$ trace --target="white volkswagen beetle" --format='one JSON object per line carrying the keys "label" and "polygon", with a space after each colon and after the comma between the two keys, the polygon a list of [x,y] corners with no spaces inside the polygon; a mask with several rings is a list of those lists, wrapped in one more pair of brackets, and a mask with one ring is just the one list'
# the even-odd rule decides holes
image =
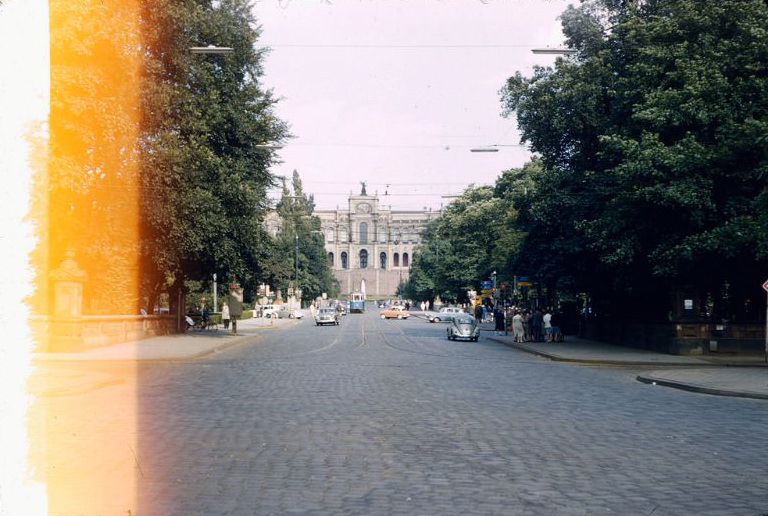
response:
{"label": "white volkswagen beetle", "polygon": [[447,336],[448,340],[455,340],[464,339],[478,342],[480,330],[474,317],[467,314],[460,315],[456,314],[449,322],[449,325],[447,329]]}

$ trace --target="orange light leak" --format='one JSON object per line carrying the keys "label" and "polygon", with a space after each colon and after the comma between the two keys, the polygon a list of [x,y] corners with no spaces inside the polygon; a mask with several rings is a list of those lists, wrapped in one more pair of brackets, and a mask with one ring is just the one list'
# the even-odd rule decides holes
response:
{"label": "orange light leak", "polygon": [[32,326],[38,336],[34,373],[29,384],[35,400],[30,416],[30,463],[38,481],[45,484],[49,514],[136,514],[138,477],[142,475],[137,446],[138,441],[135,361],[116,363],[78,360],[78,354],[99,343],[98,333],[112,323],[107,320],[117,314],[135,315],[139,314],[139,242],[141,82],[141,1],[135,0],[49,0],[50,53],[50,115],[45,172],[35,179],[33,212],[39,244],[32,257],[36,271],[36,292],[31,300]]}

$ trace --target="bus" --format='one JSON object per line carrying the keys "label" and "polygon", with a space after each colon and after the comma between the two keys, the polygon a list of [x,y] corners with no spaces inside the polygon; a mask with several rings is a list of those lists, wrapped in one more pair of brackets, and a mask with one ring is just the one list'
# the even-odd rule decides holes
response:
{"label": "bus", "polygon": [[365,294],[358,291],[350,293],[349,310],[350,313],[365,313]]}

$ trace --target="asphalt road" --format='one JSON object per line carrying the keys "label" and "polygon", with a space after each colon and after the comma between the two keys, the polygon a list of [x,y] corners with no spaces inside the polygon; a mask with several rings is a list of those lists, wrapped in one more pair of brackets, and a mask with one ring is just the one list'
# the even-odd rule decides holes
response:
{"label": "asphalt road", "polygon": [[638,369],[578,366],[551,362],[482,338],[478,343],[447,341],[444,324],[430,324],[420,319],[380,321],[375,311],[345,316],[341,326],[316,327],[310,320],[262,333],[258,338],[197,361],[139,364],[134,383],[138,436],[135,450],[136,496],[130,515],[370,514],[649,515],[760,515],[768,513],[768,407],[765,401],[717,397],[653,387],[635,381]]}

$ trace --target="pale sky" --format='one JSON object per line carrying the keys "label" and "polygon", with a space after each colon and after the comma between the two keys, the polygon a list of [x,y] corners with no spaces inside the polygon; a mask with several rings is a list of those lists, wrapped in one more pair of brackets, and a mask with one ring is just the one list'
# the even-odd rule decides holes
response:
{"label": "pale sky", "polygon": [[[319,210],[345,206],[349,192],[360,193],[360,181],[366,181],[368,194],[389,192],[381,201],[395,209],[437,208],[451,200],[440,196],[459,194],[469,184],[492,184],[503,170],[522,166],[531,156],[520,144],[514,119],[502,119],[499,92],[506,79],[517,71],[530,76],[533,64],[552,65],[555,57],[531,54],[531,47],[561,47],[563,38],[558,17],[572,0],[262,0],[255,2],[254,11],[263,29],[259,44],[273,48],[266,58],[264,82],[281,100],[275,111],[289,124],[295,137],[278,153],[283,163],[272,170],[275,174],[289,176],[297,168],[307,192],[314,193]],[[469,148],[500,145],[498,153],[472,153]]]}

